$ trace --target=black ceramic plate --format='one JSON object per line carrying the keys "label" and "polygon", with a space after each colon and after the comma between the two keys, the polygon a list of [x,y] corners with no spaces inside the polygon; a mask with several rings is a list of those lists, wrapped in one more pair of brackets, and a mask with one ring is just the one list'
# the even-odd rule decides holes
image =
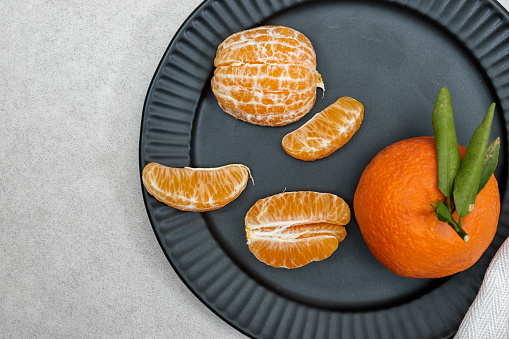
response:
{"label": "black ceramic plate", "polygon": [[[252,338],[447,338],[454,334],[477,292],[490,259],[509,233],[507,204],[505,197],[507,178],[507,117],[509,113],[509,16],[496,1],[449,0],[363,1],[249,0],[210,0],[202,3],[186,21],[171,42],[155,74],[147,95],[143,113],[140,143],[140,170],[150,161],[170,166],[212,167],[241,162],[249,167],[255,179],[237,199],[220,210],[204,213],[180,212],[156,201],[143,190],[147,211],[158,240],[169,261],[185,283],[209,308],[234,327]],[[435,99],[442,85],[451,91],[459,142],[465,146],[491,103],[496,101],[497,107],[491,138],[502,136],[502,150],[497,171],[503,205],[498,233],[490,247],[478,263],[466,271],[444,279],[413,279],[396,276],[376,261],[364,243],[354,217],[347,227],[348,235],[331,258],[293,270],[276,269],[259,262],[247,248],[244,229],[244,215],[257,200],[283,191],[311,190],[338,194],[351,206],[355,189],[363,169],[382,148],[400,139],[433,134],[431,115]],[[210,89],[215,51],[222,40],[234,32],[265,24],[289,26],[305,34],[313,44],[317,54],[318,71],[322,74],[326,88],[324,99],[319,90],[316,104],[308,115],[296,123],[277,128],[255,126],[236,119],[221,111]],[[365,116],[362,126],[350,142],[329,157],[309,164],[287,156],[280,144],[282,137],[341,96],[354,97],[365,105]]]}

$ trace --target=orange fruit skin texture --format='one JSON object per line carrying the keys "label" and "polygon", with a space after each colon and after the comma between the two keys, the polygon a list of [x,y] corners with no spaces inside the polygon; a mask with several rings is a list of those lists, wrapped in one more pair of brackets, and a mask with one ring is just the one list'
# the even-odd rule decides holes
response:
{"label": "orange fruit skin texture", "polygon": [[311,110],[316,99],[316,90],[317,82],[322,80],[316,70],[316,55],[310,41],[301,33],[291,28],[280,26],[263,26],[235,33],[223,41],[218,47],[214,63],[216,67],[211,83],[212,90],[217,99],[220,106],[224,111],[237,118],[253,124],[268,126],[280,126],[288,124],[299,119]]}
{"label": "orange fruit skin texture", "polygon": [[[419,278],[438,278],[451,275],[469,268],[480,258],[493,239],[497,228],[500,210],[500,197],[497,182],[493,174],[487,184],[476,197],[474,210],[462,219],[463,228],[470,237],[469,242],[464,242],[448,223],[439,221],[432,205],[440,200],[445,202],[445,198],[437,186],[437,166],[435,142],[433,137],[418,137],[397,142],[382,150],[365,168],[355,193],[353,204],[356,218],[365,241],[375,258],[393,272],[401,276]],[[460,145],[460,155],[464,156],[466,148]],[[453,216],[458,221],[456,211]]]}
{"label": "orange fruit skin texture", "polygon": [[142,175],[142,181],[149,194],[153,196],[159,201],[179,210],[199,212],[214,210],[222,207],[229,203],[239,196],[246,186],[250,175],[247,166],[235,164],[214,168],[176,168],[164,166],[156,163],[149,163],[144,168]]}
{"label": "orange fruit skin texture", "polygon": [[258,200],[246,214],[245,221],[247,243],[251,252],[255,255],[257,259],[271,266],[291,269],[303,266],[313,261],[318,261],[327,258],[337,249],[338,245],[346,236],[345,226],[350,220],[351,214],[349,206],[339,197],[332,194],[307,191],[286,192]]}
{"label": "orange fruit skin texture", "polygon": [[362,104],[353,98],[346,97],[342,97],[322,111],[318,113],[298,129],[284,136],[282,140],[282,145],[285,151],[290,155],[295,158],[306,161],[312,161],[323,158],[331,154],[343,146],[351,139],[360,126],[364,116],[364,108]]}

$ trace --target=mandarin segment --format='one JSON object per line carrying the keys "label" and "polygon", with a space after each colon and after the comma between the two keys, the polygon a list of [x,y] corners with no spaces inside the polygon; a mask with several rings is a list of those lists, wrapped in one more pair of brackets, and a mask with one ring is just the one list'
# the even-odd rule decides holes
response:
{"label": "mandarin segment", "polygon": [[155,163],[149,163],[144,168],[142,174],[142,181],[149,194],[153,196],[159,201],[179,210],[200,212],[214,210],[222,207],[229,203],[239,196],[246,186],[250,175],[249,170],[245,165],[235,164],[214,168],[174,168]]}
{"label": "mandarin segment", "polygon": [[[291,269],[300,267],[313,261],[319,261],[327,258],[337,249],[339,240],[332,236],[316,236],[318,237],[300,239],[287,243],[283,246],[279,243],[272,240],[256,240],[249,244],[249,249],[255,256],[259,260],[272,267],[282,267]],[[273,254],[267,257],[267,253]]]}
{"label": "mandarin segment", "polygon": [[230,115],[253,124],[268,126],[281,126],[296,121],[310,111],[316,101],[316,86],[324,88],[321,77],[316,70],[316,55],[310,42],[303,34],[291,28],[279,26],[264,26],[236,33],[226,39],[219,45],[214,62],[216,68],[211,81],[212,90],[221,108]]}
{"label": "mandarin segment", "polygon": [[[497,181],[493,175],[484,188],[476,197],[473,211],[462,219],[463,228],[471,238],[468,242],[463,241],[448,223],[439,220],[433,206],[438,200],[445,201],[445,197],[437,187],[437,161],[434,137],[419,137],[400,141],[387,147],[374,157],[365,169],[361,177],[354,196],[354,211],[362,235],[371,252],[379,262],[398,275],[417,278],[438,278],[451,275],[469,268],[480,258],[493,239],[497,229],[500,207],[500,198]],[[460,155],[464,156],[466,148],[460,146]]]}
{"label": "mandarin segment", "polygon": [[306,123],[296,130],[284,136],[282,143],[284,150],[290,155],[295,158],[306,161],[312,161],[323,158],[333,153],[347,143],[353,136],[359,128],[364,116],[364,108],[362,104],[353,98],[346,97],[342,97],[334,103],[315,115]]}
{"label": "mandarin segment", "polygon": [[344,200],[332,194],[307,191],[287,192],[271,196],[257,201],[246,214],[245,221],[247,242],[250,249],[257,259],[273,267],[296,268],[314,261],[322,260],[328,257],[337,249],[338,245],[346,236],[346,231],[344,227],[350,220],[350,209]]}

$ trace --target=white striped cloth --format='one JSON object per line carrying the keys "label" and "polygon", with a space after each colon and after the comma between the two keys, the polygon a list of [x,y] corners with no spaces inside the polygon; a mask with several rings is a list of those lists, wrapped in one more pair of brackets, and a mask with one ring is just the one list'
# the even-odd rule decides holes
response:
{"label": "white striped cloth", "polygon": [[509,339],[509,237],[499,249],[489,265],[479,292],[464,318],[454,339]]}

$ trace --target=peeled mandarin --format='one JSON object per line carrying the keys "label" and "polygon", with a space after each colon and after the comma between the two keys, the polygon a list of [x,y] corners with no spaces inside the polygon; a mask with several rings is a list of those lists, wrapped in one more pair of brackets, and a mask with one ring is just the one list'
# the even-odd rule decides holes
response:
{"label": "peeled mandarin", "polygon": [[291,28],[282,26],[263,26],[239,32],[230,36],[219,45],[214,62],[216,68],[211,82],[212,90],[221,108],[227,113],[239,119],[253,124],[267,126],[280,126],[288,124],[299,119],[311,110],[316,100],[316,87],[324,87],[321,77],[316,70],[316,56],[311,42],[301,33]]}

